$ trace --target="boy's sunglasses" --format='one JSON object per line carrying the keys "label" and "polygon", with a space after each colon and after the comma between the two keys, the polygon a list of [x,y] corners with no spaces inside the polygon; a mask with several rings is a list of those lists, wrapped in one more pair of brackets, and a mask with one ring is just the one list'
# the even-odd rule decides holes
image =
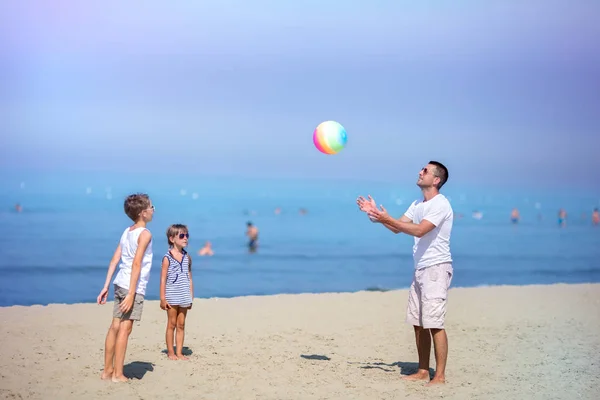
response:
{"label": "boy's sunglasses", "polygon": [[185,236],[185,238],[189,238],[189,233],[180,233],[179,235],[179,239],[183,239]]}

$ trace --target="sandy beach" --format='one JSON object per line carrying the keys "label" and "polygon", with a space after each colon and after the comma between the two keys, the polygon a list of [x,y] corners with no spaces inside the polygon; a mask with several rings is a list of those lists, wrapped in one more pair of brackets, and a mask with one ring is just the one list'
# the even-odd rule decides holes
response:
{"label": "sandy beach", "polygon": [[134,326],[126,358],[126,375],[132,378],[128,383],[118,384],[99,380],[103,362],[104,337],[111,318],[112,302],[105,305],[85,304],[0,308],[2,343],[0,347],[0,399],[90,399],[113,398],[152,399],[175,397],[181,399],[397,399],[401,398],[494,399],[600,399],[600,284],[518,287],[454,288],[450,290],[447,326],[450,346],[446,385],[427,389],[422,382],[403,382],[401,376],[415,370],[417,361],[412,328],[404,323],[407,291],[288,295],[218,299],[196,299],[187,321],[185,345],[190,361],[171,361],[166,358],[164,341],[165,315],[156,300],[146,302],[142,321]]}

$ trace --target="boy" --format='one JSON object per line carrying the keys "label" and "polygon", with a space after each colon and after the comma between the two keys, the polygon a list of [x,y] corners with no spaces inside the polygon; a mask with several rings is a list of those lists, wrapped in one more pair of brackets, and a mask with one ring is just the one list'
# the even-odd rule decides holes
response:
{"label": "boy", "polygon": [[150,273],[152,261],[152,235],[145,225],[153,219],[154,208],[147,194],[133,194],[126,198],[124,204],[124,210],[127,216],[135,223],[131,226],[126,228],[115,251],[109,266],[105,283],[97,299],[98,304],[106,304],[110,282],[118,264],[119,270],[113,283],[115,295],[114,300],[113,318],[105,340],[105,366],[100,378],[106,380],[110,379],[114,382],[124,382],[128,380],[123,373],[125,355],[129,336],[133,327],[133,321],[140,321],[143,308],[144,296]]}

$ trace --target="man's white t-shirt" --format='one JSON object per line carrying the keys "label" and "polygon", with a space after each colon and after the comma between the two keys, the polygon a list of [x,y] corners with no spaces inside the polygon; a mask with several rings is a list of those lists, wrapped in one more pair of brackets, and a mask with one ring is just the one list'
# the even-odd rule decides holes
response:
{"label": "man's white t-shirt", "polygon": [[404,215],[412,220],[414,224],[419,224],[423,220],[427,220],[436,227],[421,238],[414,237],[413,254],[415,269],[425,268],[439,264],[452,262],[450,250],[450,239],[453,222],[453,211],[450,203],[444,195],[438,194],[429,201],[417,200],[413,202]]}

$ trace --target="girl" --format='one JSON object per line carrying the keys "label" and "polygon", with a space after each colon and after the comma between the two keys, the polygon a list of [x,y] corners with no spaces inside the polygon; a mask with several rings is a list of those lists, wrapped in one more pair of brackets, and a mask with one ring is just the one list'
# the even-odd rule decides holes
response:
{"label": "girl", "polygon": [[[169,227],[166,234],[170,250],[163,256],[160,289],[160,308],[167,311],[168,319],[166,333],[166,341],[168,358],[172,360],[188,360],[182,353],[185,334],[184,330],[187,311],[192,308],[193,298],[192,263],[191,257],[184,249],[188,244],[189,235],[187,226],[179,224],[174,224]],[[176,345],[175,352],[173,346],[174,336],[176,337]]]}

